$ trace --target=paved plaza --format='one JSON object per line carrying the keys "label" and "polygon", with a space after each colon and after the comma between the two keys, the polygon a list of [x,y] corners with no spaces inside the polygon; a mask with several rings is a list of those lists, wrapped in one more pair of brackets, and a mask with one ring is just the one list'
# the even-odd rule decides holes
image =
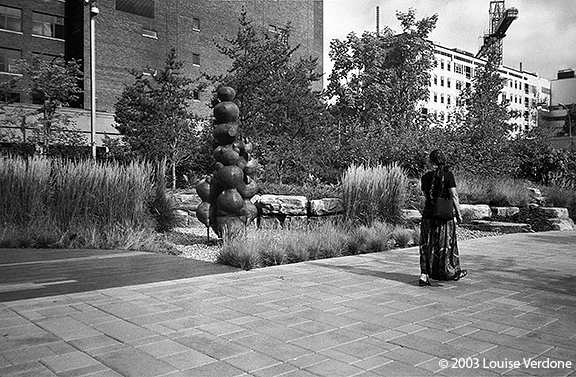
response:
{"label": "paved plaza", "polygon": [[0,377],[9,376],[171,376],[262,376],[515,376],[576,376],[576,231],[504,235],[460,242],[461,264],[470,274],[459,282],[434,282],[432,287],[419,287],[418,248],[411,248],[245,271],[166,255],[107,250],[0,250]]}

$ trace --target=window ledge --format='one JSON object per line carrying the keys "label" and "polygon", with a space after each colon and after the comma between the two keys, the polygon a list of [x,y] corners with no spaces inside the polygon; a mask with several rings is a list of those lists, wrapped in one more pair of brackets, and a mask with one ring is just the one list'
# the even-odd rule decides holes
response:
{"label": "window ledge", "polygon": [[23,32],[19,31],[15,31],[7,29],[0,29],[0,31],[13,34],[19,35],[23,35]]}
{"label": "window ledge", "polygon": [[40,38],[45,39],[61,42],[65,42],[65,39],[58,38],[45,36],[41,35],[31,34],[32,37]]}

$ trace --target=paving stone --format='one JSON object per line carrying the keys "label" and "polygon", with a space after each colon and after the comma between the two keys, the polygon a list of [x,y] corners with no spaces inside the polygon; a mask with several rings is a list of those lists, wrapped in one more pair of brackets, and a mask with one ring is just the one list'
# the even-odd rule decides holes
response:
{"label": "paving stone", "polygon": [[170,375],[170,377],[187,377],[191,376],[198,377],[213,377],[217,376],[222,377],[229,377],[246,376],[245,372],[239,369],[224,362],[216,362],[208,364],[189,369]]}
{"label": "paving stone", "polygon": [[76,339],[70,341],[69,343],[80,350],[85,351],[105,347],[115,345],[120,345],[121,343],[117,340],[103,334],[99,334],[94,336]]}
{"label": "paving stone", "polygon": [[359,373],[363,371],[362,369],[356,366],[352,365],[336,360],[330,360],[304,368],[305,370],[320,376],[334,377],[343,376],[351,376]]}
{"label": "paving stone", "polygon": [[256,377],[270,377],[283,376],[290,372],[299,371],[296,367],[286,363],[281,363],[273,366],[253,371],[251,374]]}
{"label": "paving stone", "polygon": [[55,375],[50,370],[43,365],[37,361],[28,362],[14,365],[0,366],[0,376],[6,377],[11,376],[25,376],[23,375],[33,376],[42,374],[51,373],[51,375]]}
{"label": "paving stone", "polygon": [[311,353],[304,356],[296,358],[293,360],[287,361],[291,364],[299,368],[305,368],[305,367],[320,363],[330,359],[329,357],[323,354],[319,353]]}
{"label": "paving stone", "polygon": [[142,377],[154,377],[171,372],[176,371],[176,368],[164,361],[157,359],[142,351],[131,348],[104,354],[96,356],[96,359],[115,371],[125,376]]}
{"label": "paving stone", "polygon": [[41,359],[42,363],[48,367],[56,373],[60,373],[66,371],[87,367],[93,365],[100,364],[98,361],[82,352],[75,352],[53,357],[46,357]]}
{"label": "paving stone", "polygon": [[246,348],[263,353],[267,355],[285,362],[286,361],[298,358],[310,354],[310,350],[296,345],[271,338],[261,334],[257,334],[255,335],[241,338],[234,341],[234,343],[239,344]]}
{"label": "paving stone", "polygon": [[139,349],[155,357],[161,357],[183,352],[189,350],[189,348],[183,345],[172,340],[167,339],[161,341],[148,344],[137,347]]}
{"label": "paving stone", "polygon": [[126,342],[155,335],[152,331],[123,320],[115,320],[117,321],[94,324],[93,328],[109,336],[122,342]]}
{"label": "paving stone", "polygon": [[101,333],[96,330],[70,317],[58,317],[49,319],[37,321],[36,324],[51,333],[66,341],[98,335]]}
{"label": "paving stone", "polygon": [[276,359],[264,354],[257,352],[252,352],[232,357],[225,359],[225,362],[237,368],[245,371],[252,374],[256,370],[267,368],[282,363],[280,360]]}
{"label": "paving stone", "polygon": [[313,351],[318,351],[331,348],[363,338],[364,336],[356,332],[344,329],[334,330],[294,340],[289,343]]}
{"label": "paving stone", "polygon": [[196,333],[198,334],[189,335],[181,338],[175,339],[176,342],[190,348],[203,353],[215,359],[220,360],[230,357],[248,353],[250,349],[238,344],[218,338],[218,337],[205,333]]}
{"label": "paving stone", "polygon": [[160,359],[173,366],[180,370],[191,369],[203,365],[216,362],[217,360],[200,352],[193,350],[188,349],[186,351],[161,357]]}
{"label": "paving stone", "polygon": [[78,368],[65,371],[58,373],[58,377],[70,377],[89,376],[91,377],[100,373],[105,373],[111,369],[100,363],[98,363]]}
{"label": "paving stone", "polygon": [[24,364],[28,362],[32,362],[46,357],[56,356],[56,354],[44,345],[40,346],[27,347],[19,349],[2,352],[0,354],[4,359],[6,359],[11,365]]}

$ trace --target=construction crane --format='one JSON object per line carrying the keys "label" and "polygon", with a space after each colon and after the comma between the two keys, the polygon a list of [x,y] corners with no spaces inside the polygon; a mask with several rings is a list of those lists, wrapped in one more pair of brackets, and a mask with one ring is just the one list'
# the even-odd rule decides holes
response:
{"label": "construction crane", "polygon": [[497,64],[502,64],[503,40],[507,31],[512,22],[518,18],[518,9],[514,8],[505,9],[504,0],[495,0],[490,1],[489,18],[489,30],[483,37],[483,44],[475,57],[480,58],[486,57],[489,50],[493,45],[496,49],[497,54]]}

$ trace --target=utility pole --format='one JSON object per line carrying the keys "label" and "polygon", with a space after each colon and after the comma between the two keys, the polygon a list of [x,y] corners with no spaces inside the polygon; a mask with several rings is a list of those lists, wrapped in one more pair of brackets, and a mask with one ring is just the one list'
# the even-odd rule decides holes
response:
{"label": "utility pole", "polygon": [[85,0],[86,3],[90,5],[90,83],[91,115],[90,127],[91,131],[91,155],[93,159],[96,159],[96,137],[95,133],[96,115],[96,71],[95,66],[96,62],[95,35],[95,17],[100,13],[95,0]]}

